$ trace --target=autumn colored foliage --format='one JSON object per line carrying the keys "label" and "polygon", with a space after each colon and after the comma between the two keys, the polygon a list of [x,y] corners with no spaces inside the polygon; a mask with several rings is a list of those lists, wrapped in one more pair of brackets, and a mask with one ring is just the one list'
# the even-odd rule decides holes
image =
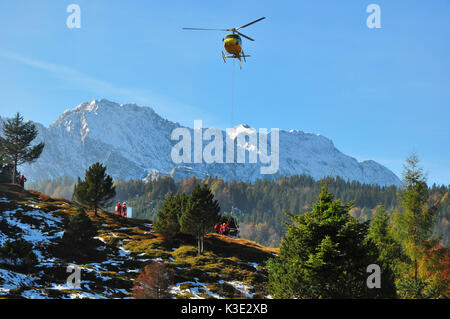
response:
{"label": "autumn colored foliage", "polygon": [[171,284],[172,279],[173,275],[173,271],[167,267],[164,263],[155,261],[145,267],[140,273],[137,279],[137,282],[133,288],[133,297],[137,299],[165,299],[170,297],[168,291]]}
{"label": "autumn colored foliage", "polygon": [[447,298],[450,298],[450,257],[449,250],[444,247],[440,244],[437,245],[425,251],[419,264],[420,271],[423,277],[427,278],[431,282],[433,287],[441,294]]}

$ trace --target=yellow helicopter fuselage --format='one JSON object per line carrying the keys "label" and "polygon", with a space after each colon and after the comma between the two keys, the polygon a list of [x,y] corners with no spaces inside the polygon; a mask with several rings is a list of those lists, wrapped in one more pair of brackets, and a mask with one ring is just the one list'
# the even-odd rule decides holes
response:
{"label": "yellow helicopter fuselage", "polygon": [[223,38],[224,46],[225,50],[229,53],[239,58],[241,56],[242,46],[242,41],[240,37],[238,35],[234,34],[229,34]]}
{"label": "yellow helicopter fuselage", "polygon": [[222,40],[223,41],[225,50],[229,55],[225,54],[222,50],[222,57],[225,63],[228,58],[238,59],[242,68],[241,57],[246,63],[246,58],[251,56],[245,54],[242,48],[242,41],[240,37],[241,36],[251,41],[255,40],[251,38],[238,31],[256,23],[266,18],[264,17],[258,19],[239,27],[226,29],[221,29],[199,28],[183,28],[183,30],[204,30],[221,31],[225,31],[232,32],[224,37]]}

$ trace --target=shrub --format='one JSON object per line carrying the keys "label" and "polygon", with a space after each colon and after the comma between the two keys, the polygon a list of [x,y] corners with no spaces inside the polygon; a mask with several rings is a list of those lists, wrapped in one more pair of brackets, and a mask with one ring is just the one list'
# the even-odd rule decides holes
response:
{"label": "shrub", "polygon": [[93,237],[97,235],[97,231],[95,227],[87,215],[83,208],[78,208],[76,213],[70,216],[68,224],[66,226],[66,230],[64,234],[63,239],[65,242],[78,247],[83,247],[86,243],[91,241]]}
{"label": "shrub", "polygon": [[169,291],[169,287],[171,284],[173,275],[173,271],[167,268],[164,263],[160,262],[152,262],[151,264],[146,266],[141,272],[137,279],[137,283],[133,288],[133,297],[137,299],[166,299],[170,297]]}
{"label": "shrub", "polygon": [[50,200],[50,196],[47,195],[42,193],[39,193],[39,197],[42,201],[46,201]]}
{"label": "shrub", "polygon": [[15,241],[7,240],[0,248],[0,263],[11,266],[18,267],[19,269],[30,270],[37,264],[37,258],[33,250],[33,245],[25,240],[25,239],[21,238]]}

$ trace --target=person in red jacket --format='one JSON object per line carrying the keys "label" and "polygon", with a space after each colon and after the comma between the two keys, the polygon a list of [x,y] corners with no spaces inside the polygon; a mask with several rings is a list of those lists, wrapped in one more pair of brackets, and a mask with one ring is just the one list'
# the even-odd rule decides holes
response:
{"label": "person in red jacket", "polygon": [[27,180],[23,174],[20,174],[19,178],[19,182],[22,188],[24,188],[24,185]]}
{"label": "person in red jacket", "polygon": [[118,204],[116,206],[116,213],[117,215],[121,215],[122,213],[122,207],[120,202],[118,202]]}
{"label": "person in red jacket", "polygon": [[125,217],[127,216],[127,209],[126,202],[123,202],[122,207],[122,216]]}
{"label": "person in red jacket", "polygon": [[228,230],[229,222],[228,222],[225,224],[224,222],[223,227],[223,233],[224,235],[228,235]]}

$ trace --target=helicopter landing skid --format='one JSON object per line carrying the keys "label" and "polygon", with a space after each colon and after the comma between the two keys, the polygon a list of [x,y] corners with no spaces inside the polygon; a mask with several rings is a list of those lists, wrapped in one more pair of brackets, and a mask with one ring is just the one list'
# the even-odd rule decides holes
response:
{"label": "helicopter landing skid", "polygon": [[225,55],[223,51],[222,52],[222,56],[225,63],[226,61],[226,59],[231,58],[235,59],[244,58],[244,61],[246,62],[246,59],[245,58],[250,57],[252,56],[250,55],[248,55],[242,54],[238,56],[232,55]]}

